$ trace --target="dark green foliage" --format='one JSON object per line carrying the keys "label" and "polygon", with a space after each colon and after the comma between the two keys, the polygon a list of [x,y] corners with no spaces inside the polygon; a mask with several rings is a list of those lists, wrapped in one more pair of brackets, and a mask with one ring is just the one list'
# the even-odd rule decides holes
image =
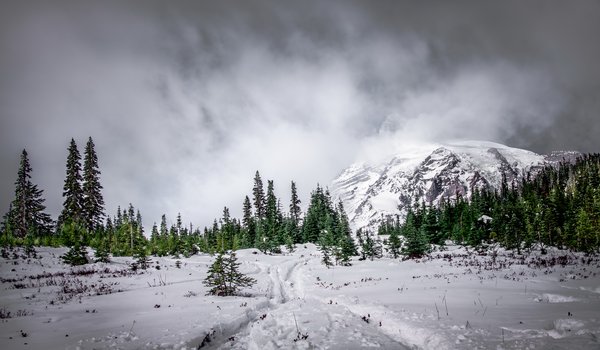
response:
{"label": "dark green foliage", "polygon": [[253,246],[256,239],[256,232],[257,228],[256,221],[252,214],[252,206],[250,200],[248,196],[246,196],[243,203],[243,213],[242,222],[243,234],[241,247],[246,248]]}
{"label": "dark green foliage", "polygon": [[31,178],[32,169],[30,165],[27,152],[23,150],[21,156],[17,179],[15,183],[15,197],[10,206],[9,211],[5,214],[2,226],[4,244],[16,243],[13,238],[22,240],[29,236],[38,238],[50,235],[53,222],[49,215],[45,212],[44,200],[42,197],[43,191],[38,189],[36,185],[32,183]]}
{"label": "dark green foliage", "polygon": [[74,139],[71,139],[70,145],[68,149],[68,154],[66,166],[66,176],[63,189],[63,194],[64,200],[62,213],[59,218],[59,225],[65,223],[82,221],[84,219],[83,210],[83,191],[81,185],[83,179],[81,173],[81,165],[80,163],[81,157]]}
{"label": "dark green foliage", "polygon": [[237,260],[236,254],[233,253],[226,255],[220,253],[216,256],[215,260],[208,269],[208,276],[204,279],[203,283],[205,286],[210,288],[206,295],[229,296],[237,294],[240,288],[247,287],[251,287],[256,281],[252,278],[245,275],[238,271],[240,264]]}
{"label": "dark green foliage", "polygon": [[356,232],[359,240],[359,244],[361,249],[361,256],[360,260],[368,259],[373,260],[376,258],[382,258],[382,251],[381,242],[375,239],[371,233],[367,231],[366,232],[359,229],[360,230]]}
{"label": "dark green foliage", "polygon": [[[386,226],[385,234],[389,235],[386,244],[386,249],[391,256],[395,259],[398,258],[401,253],[402,244],[402,240],[400,238],[400,230],[399,217],[394,224],[387,224]],[[382,231],[380,226],[380,232]],[[385,227],[383,224],[382,227]]]}
{"label": "dark green foliage", "polygon": [[319,249],[322,253],[322,257],[321,262],[328,268],[332,266],[333,262],[332,258],[336,255],[336,248],[333,232],[325,230],[321,234],[318,243]]}
{"label": "dark green foliage", "polygon": [[414,224],[415,220],[414,216],[410,211],[407,217],[406,222],[402,230],[402,233],[404,237],[405,244],[402,250],[403,254],[410,258],[417,258],[422,256],[429,252],[429,242],[425,231],[423,227],[419,228]]}
{"label": "dark green foliage", "polygon": [[265,218],[266,214],[266,209],[265,207],[266,203],[264,191],[263,184],[262,180],[258,171],[257,170],[254,178],[253,197],[253,201],[255,210],[255,214],[256,218],[260,220]]}
{"label": "dark green foliage", "polygon": [[[544,252],[544,246],[553,246],[588,252],[597,252],[600,248],[600,155],[594,154],[581,157],[574,163],[563,163],[555,167],[547,167],[539,171],[536,175],[526,174],[522,180],[509,183],[506,176],[503,177],[499,191],[484,191],[474,190],[470,202],[458,196],[454,201],[442,200],[438,208],[423,206],[409,212],[405,223],[401,225],[401,233],[407,238],[406,255],[419,256],[426,252],[426,243],[442,244],[444,239],[451,239],[458,243],[475,247],[497,243],[508,249],[514,249],[518,254],[538,244]],[[385,222],[380,228],[380,232],[387,232],[389,228]]]}
{"label": "dark green foliage", "polygon": [[133,255],[134,260],[135,258],[135,263],[134,263],[136,267],[134,269],[138,268],[146,270],[150,265],[152,261],[148,256],[147,253],[146,247],[142,245],[138,245],[140,246],[137,246],[135,251]]}
{"label": "dark green foliage", "polygon": [[61,256],[63,262],[72,266],[83,265],[89,263],[85,247],[79,244],[74,244],[65,255]]}
{"label": "dark green foliage", "polygon": [[117,214],[112,220],[107,219],[107,224],[103,234],[107,242],[110,252],[115,256],[133,256],[140,245],[146,247],[148,241],[143,234],[143,229],[141,219],[141,215],[135,209],[130,203],[127,211],[121,211],[119,206]]}
{"label": "dark green foliage", "polygon": [[94,262],[109,263],[110,261],[110,257],[108,243],[106,242],[102,242],[95,250],[94,258]]}
{"label": "dark green foliage", "polygon": [[302,239],[302,233],[300,229],[301,211],[300,206],[301,202],[298,196],[297,191],[296,185],[293,180],[291,183],[291,197],[289,211],[289,234],[293,240],[294,243],[300,243]]}
{"label": "dark green foliage", "polygon": [[102,187],[99,180],[100,173],[98,163],[98,159],[94,147],[93,139],[90,137],[87,142],[84,154],[83,181],[82,192],[83,190],[83,203],[82,207],[83,217],[87,229],[91,232],[95,231],[102,226],[104,215],[104,201],[101,193]]}

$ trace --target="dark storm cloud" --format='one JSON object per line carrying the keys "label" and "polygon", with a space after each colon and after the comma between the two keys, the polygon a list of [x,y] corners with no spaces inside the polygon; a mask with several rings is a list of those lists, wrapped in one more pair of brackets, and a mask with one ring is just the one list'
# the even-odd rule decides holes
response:
{"label": "dark storm cloud", "polygon": [[142,210],[147,224],[165,212],[173,218],[180,209],[185,218],[203,225],[219,214],[224,204],[238,210],[244,194],[249,192],[254,171],[259,168],[264,177],[273,178],[285,201],[290,179],[298,180],[301,190],[307,193],[317,182],[326,183],[340,170],[358,158],[372,158],[395,150],[404,142],[466,138],[488,139],[541,152],[557,149],[599,150],[600,63],[600,3],[593,1],[558,2],[486,1],[454,2],[342,1],[94,2],[4,2],[0,17],[0,113],[2,117],[1,183],[2,209],[11,198],[19,151],[26,147],[32,157],[35,179],[46,191],[49,206],[55,215],[60,210],[66,148],[70,137],[75,137],[82,149],[87,136],[95,137],[109,211],[131,202]]}

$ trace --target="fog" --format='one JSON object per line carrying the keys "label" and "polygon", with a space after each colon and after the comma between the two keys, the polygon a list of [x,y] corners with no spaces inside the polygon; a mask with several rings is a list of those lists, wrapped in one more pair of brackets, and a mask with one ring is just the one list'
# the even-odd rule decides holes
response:
{"label": "fog", "polygon": [[34,181],[43,189],[50,214],[60,213],[68,143],[73,136],[82,152],[88,136],[92,136],[97,147],[107,212],[113,216],[118,205],[139,207],[147,227],[165,212],[172,221],[180,211],[185,222],[208,226],[228,205],[237,216],[244,196],[251,193],[253,175],[258,169],[265,180],[272,179],[286,209],[291,179],[297,182],[304,203],[317,183],[326,185],[351,162],[378,159],[401,151],[404,143],[480,138],[540,152],[569,149],[591,152],[600,151],[600,117],[600,45],[595,37],[600,31],[600,6],[598,2],[473,2],[412,4],[395,2],[307,1],[292,3],[277,1],[187,2],[63,2],[5,2],[0,17],[0,97],[1,133],[0,207],[4,212],[12,200],[20,150],[26,148],[31,158]]}

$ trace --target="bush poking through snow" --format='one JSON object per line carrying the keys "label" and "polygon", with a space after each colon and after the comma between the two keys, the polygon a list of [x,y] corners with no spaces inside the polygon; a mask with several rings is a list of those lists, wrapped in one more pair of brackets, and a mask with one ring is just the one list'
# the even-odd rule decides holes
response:
{"label": "bush poking through snow", "polygon": [[236,253],[232,253],[229,255],[218,254],[215,260],[208,269],[208,275],[203,282],[205,286],[210,287],[210,289],[206,295],[228,296],[235,295],[240,288],[253,286],[252,285],[257,281],[252,278],[240,273],[238,269],[240,264],[237,261]]}

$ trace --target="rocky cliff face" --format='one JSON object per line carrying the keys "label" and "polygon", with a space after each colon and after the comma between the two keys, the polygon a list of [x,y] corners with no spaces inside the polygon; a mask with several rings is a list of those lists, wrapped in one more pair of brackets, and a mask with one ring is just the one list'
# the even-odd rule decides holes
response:
{"label": "rocky cliff face", "polygon": [[354,229],[367,227],[374,228],[385,216],[400,214],[401,218],[405,216],[408,208],[415,203],[438,204],[442,198],[453,199],[458,195],[468,198],[475,188],[482,189],[499,188],[504,173],[509,181],[517,180],[529,171],[535,171],[549,164],[555,164],[562,160],[573,161],[579,154],[575,152],[554,152],[547,156],[490,142],[472,141],[464,141],[445,144],[430,144],[417,147],[397,155],[380,164],[357,163],[344,170],[333,182],[330,189],[333,196],[343,201]]}

